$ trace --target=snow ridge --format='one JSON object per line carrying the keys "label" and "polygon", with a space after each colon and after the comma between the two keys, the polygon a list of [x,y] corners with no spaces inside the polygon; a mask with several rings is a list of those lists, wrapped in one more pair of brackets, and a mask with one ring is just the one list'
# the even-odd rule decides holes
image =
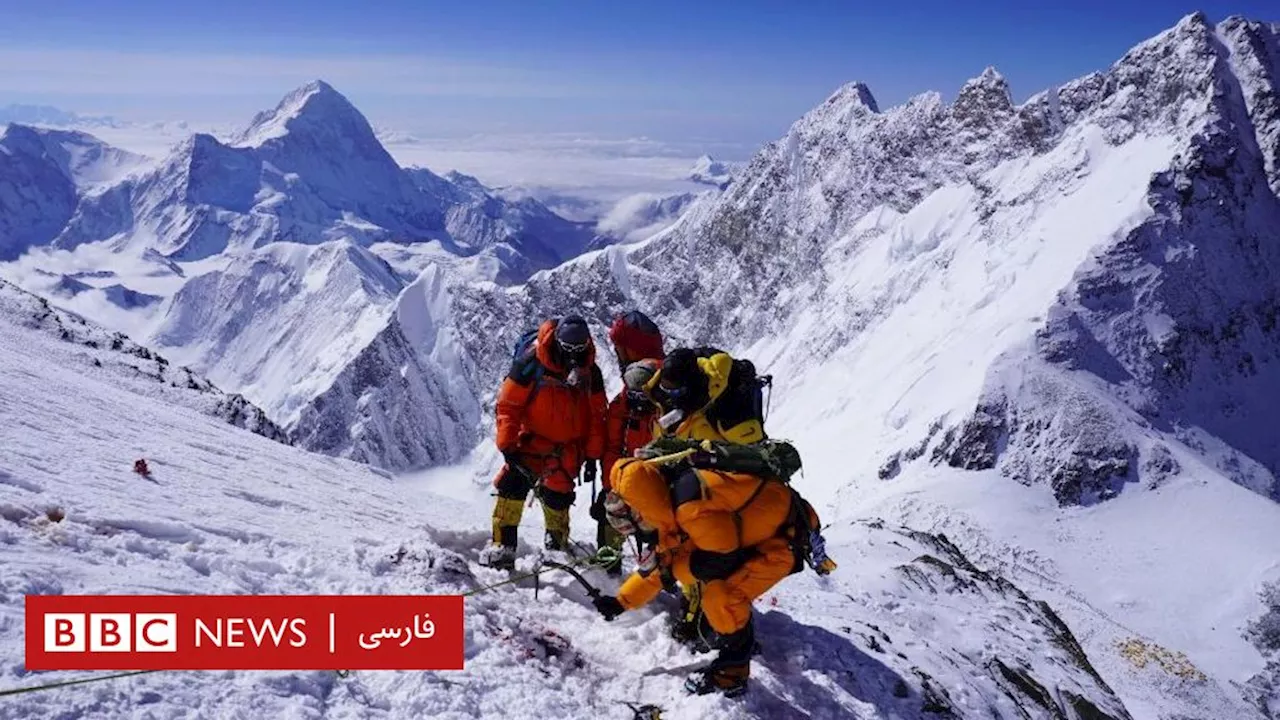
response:
{"label": "snow ridge", "polygon": [[24,291],[0,279],[0,333],[7,342],[23,342],[28,340],[22,333],[34,331],[66,343],[58,349],[64,363],[87,375],[110,378],[140,394],[158,397],[171,404],[195,409],[229,424],[282,443],[290,443],[287,433],[268,419],[267,415],[240,395],[224,393],[206,379],[194,373],[188,367],[175,367],[164,357],[132,341],[121,333],[112,333],[74,314],[53,307],[48,301]]}

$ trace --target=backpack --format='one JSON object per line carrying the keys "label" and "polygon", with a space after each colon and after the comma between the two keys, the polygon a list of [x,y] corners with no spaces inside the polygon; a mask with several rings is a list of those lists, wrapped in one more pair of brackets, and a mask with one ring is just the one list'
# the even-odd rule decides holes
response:
{"label": "backpack", "polygon": [[757,373],[754,363],[746,359],[734,359],[731,367],[726,389],[706,410],[707,417],[717,425],[732,426],[754,418],[759,423],[763,433],[765,422],[765,406],[763,388],[769,386],[771,396],[772,384],[772,375],[761,376]]}
{"label": "backpack", "polygon": [[536,343],[539,333],[539,328],[534,328],[523,333],[518,337],[513,347],[512,356],[512,361],[516,362],[528,356],[534,356]]}
{"label": "backpack", "polygon": [[772,392],[772,375],[759,375],[753,362],[747,359],[735,359],[730,373],[729,382],[730,391],[737,393],[751,410],[754,416],[763,426],[766,413],[763,390],[767,385],[770,389],[770,397]]}
{"label": "backpack", "polygon": [[512,354],[512,364],[509,376],[522,384],[532,383],[533,387],[525,403],[531,403],[542,386],[542,377],[545,371],[544,367],[537,357],[536,350],[536,344],[539,334],[539,327],[522,333],[513,345]]}
{"label": "backpack", "polygon": [[[791,484],[791,478],[803,467],[800,455],[792,444],[784,440],[768,439],[749,445],[720,442],[659,439],[649,445],[653,452],[671,458],[672,463],[686,463],[690,467],[745,473],[771,481],[783,482],[791,493],[791,509],[787,519],[780,531],[786,535],[794,556],[791,574],[799,572],[807,565],[820,575],[830,574],[836,564],[825,554],[825,542],[819,528],[811,524],[811,506]],[[680,502],[674,487],[670,487],[673,508]],[[754,494],[737,512],[741,511],[756,498]],[[680,458],[682,449],[693,452]]]}

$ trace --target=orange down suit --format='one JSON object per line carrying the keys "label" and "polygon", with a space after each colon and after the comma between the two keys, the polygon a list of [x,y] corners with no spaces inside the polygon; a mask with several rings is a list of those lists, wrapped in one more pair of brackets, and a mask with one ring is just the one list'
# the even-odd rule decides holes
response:
{"label": "orange down suit", "polygon": [[[612,487],[638,517],[657,531],[659,564],[667,567],[683,586],[701,583],[701,608],[713,630],[725,635],[744,629],[751,617],[751,602],[793,571],[796,559],[788,541],[793,495],[787,484],[746,474],[687,468],[679,471],[669,487],[663,469],[642,460],[628,458],[614,465]],[[635,609],[651,601],[662,589],[660,572],[643,575],[637,572],[625,581],[616,598],[625,609]],[[806,503],[804,511],[813,513]]]}
{"label": "orange down suit", "polygon": [[635,450],[646,445],[652,440],[656,413],[656,407],[651,405],[649,412],[633,414],[629,408],[626,389],[625,388],[610,401],[606,411],[606,439],[602,461],[602,476],[604,489],[611,489],[611,473],[614,465],[619,459],[631,456]]}
{"label": "orange down suit", "polygon": [[524,464],[551,490],[562,493],[572,493],[582,462],[586,459],[600,459],[604,451],[606,399],[602,374],[596,365],[594,343],[589,348],[586,365],[578,370],[580,377],[575,387],[567,383],[568,371],[556,362],[552,349],[556,322],[550,319],[540,326],[534,359],[516,360],[498,392],[496,404],[496,444],[500,452],[516,452]]}

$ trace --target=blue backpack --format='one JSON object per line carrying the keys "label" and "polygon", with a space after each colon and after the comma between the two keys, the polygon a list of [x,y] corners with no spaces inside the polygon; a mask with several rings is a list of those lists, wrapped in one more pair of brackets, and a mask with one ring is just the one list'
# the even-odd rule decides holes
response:
{"label": "blue backpack", "polygon": [[512,365],[510,376],[522,384],[533,383],[533,388],[525,403],[531,403],[542,385],[541,380],[546,369],[536,357],[536,344],[540,331],[538,327],[523,333],[519,336],[514,344],[512,352]]}
{"label": "blue backpack", "polygon": [[535,347],[539,332],[538,327],[520,334],[513,347],[512,361],[517,362],[528,356],[532,356],[535,352]]}

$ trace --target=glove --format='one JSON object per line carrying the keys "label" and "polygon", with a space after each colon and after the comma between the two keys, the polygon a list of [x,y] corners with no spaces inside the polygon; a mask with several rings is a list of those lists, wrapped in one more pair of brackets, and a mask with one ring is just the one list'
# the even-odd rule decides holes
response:
{"label": "glove", "polygon": [[606,595],[602,595],[593,599],[593,604],[606,621],[611,621],[618,616],[625,612],[625,608],[621,604],[614,596]]}
{"label": "glove", "polygon": [[602,492],[596,496],[595,500],[591,505],[589,511],[590,517],[598,523],[606,522],[606,513],[604,503],[606,492]]}
{"label": "glove", "polygon": [[592,459],[587,459],[583,464],[581,474],[581,480],[580,484],[585,485],[594,483],[598,475],[599,469],[599,461]]}

